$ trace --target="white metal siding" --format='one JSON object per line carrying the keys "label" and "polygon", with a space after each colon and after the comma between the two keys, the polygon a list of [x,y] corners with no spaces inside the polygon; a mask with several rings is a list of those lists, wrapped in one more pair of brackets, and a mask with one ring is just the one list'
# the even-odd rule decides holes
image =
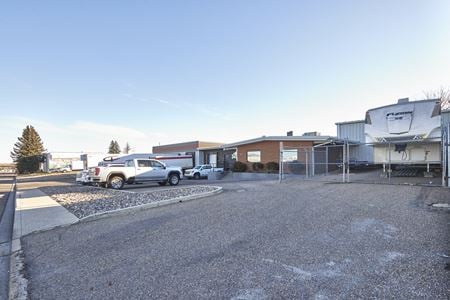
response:
{"label": "white metal siding", "polygon": [[364,143],[365,139],[364,122],[356,122],[358,123],[337,124],[337,137],[340,139],[348,139],[352,141],[356,141]]}
{"label": "white metal siding", "polygon": [[358,145],[354,146],[350,146],[349,152],[350,154],[350,159],[353,160],[360,161],[358,162],[366,161],[369,163],[373,163],[374,152],[373,147],[372,145]]}
{"label": "white metal siding", "polygon": [[450,111],[444,111],[446,112],[442,112],[441,116],[442,120],[442,124],[443,124],[445,128],[446,124],[450,123]]}

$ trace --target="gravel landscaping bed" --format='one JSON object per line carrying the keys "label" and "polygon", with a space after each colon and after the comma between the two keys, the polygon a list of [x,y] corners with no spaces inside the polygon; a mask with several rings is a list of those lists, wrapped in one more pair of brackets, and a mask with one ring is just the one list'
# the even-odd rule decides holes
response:
{"label": "gravel landscaping bed", "polygon": [[79,218],[83,218],[94,214],[130,207],[137,206],[149,203],[176,198],[186,196],[198,195],[203,193],[212,192],[219,188],[211,186],[194,186],[174,188],[170,188],[162,190],[157,190],[149,192],[129,192],[74,185],[70,186],[45,187],[40,189]]}

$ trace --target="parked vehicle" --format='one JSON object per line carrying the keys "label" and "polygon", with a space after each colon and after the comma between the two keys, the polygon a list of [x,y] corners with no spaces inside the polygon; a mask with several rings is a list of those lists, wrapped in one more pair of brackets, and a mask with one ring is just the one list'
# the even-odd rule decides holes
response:
{"label": "parked vehicle", "polygon": [[49,173],[64,173],[72,171],[71,167],[69,166],[65,166],[63,167],[59,167],[53,168],[49,170]]}
{"label": "parked vehicle", "polygon": [[183,173],[181,167],[168,167],[163,163],[157,160],[153,159],[136,158],[132,159],[126,160],[123,165],[100,166],[89,169],[88,177],[90,182],[96,184],[116,189],[122,189],[125,184],[141,183],[146,182],[158,182],[159,185],[163,186],[168,183],[173,186],[178,185],[179,181],[183,178]]}
{"label": "parked vehicle", "polygon": [[192,169],[189,169],[185,170],[185,177],[188,178],[200,179],[201,178],[207,178],[209,173],[212,172],[222,172],[225,170],[222,168],[214,168],[210,165],[208,164],[204,164],[206,165],[201,165],[197,166]]}
{"label": "parked vehicle", "polygon": [[76,175],[76,183],[84,185],[90,184],[89,174],[89,170],[85,170],[78,172]]}
{"label": "parked vehicle", "polygon": [[166,154],[153,154],[151,158],[157,159],[158,160],[162,162],[168,167],[180,167],[184,170],[188,169],[193,168],[194,164],[194,160],[192,155],[188,154],[185,154],[179,153],[174,155]]}

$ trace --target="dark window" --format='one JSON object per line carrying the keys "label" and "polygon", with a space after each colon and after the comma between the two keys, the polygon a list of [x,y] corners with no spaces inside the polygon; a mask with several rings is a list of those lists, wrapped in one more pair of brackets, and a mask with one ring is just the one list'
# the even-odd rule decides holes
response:
{"label": "dark window", "polygon": [[138,167],[151,167],[151,161],[149,160],[140,160],[136,161],[138,162]]}
{"label": "dark window", "polygon": [[134,167],[134,161],[133,160],[129,160],[125,162],[125,166],[128,167]]}
{"label": "dark window", "polygon": [[163,168],[164,166],[164,165],[157,161],[151,161],[151,166],[157,168]]}

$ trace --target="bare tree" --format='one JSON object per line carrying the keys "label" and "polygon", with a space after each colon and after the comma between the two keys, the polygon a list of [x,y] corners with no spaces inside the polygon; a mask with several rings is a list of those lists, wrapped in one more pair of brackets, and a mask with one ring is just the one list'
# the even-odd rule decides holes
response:
{"label": "bare tree", "polygon": [[424,91],[424,96],[425,94],[426,99],[440,99],[441,103],[441,110],[450,109],[450,87],[446,88],[441,86],[439,90],[432,90]]}
{"label": "bare tree", "polygon": [[126,144],[123,150],[124,155],[125,154],[129,154],[131,149],[131,147],[127,141]]}

